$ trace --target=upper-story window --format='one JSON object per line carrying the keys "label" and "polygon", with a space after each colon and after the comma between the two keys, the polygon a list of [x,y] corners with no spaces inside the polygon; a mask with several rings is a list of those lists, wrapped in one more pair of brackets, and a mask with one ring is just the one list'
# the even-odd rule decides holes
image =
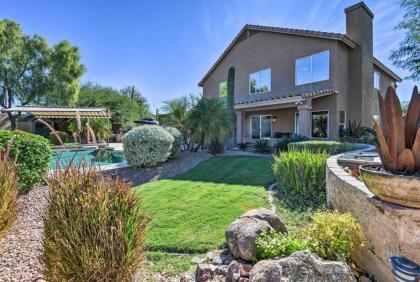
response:
{"label": "upper-story window", "polygon": [[323,52],[311,55],[311,56],[304,57],[296,60],[295,80],[295,84],[299,85],[321,81],[329,79],[329,50]]}
{"label": "upper-story window", "polygon": [[220,82],[219,85],[219,97],[226,97],[227,95],[227,81],[222,81],[224,82]]}
{"label": "upper-story window", "polygon": [[380,89],[380,74],[378,72],[374,71],[374,88],[378,90]]}
{"label": "upper-story window", "polygon": [[249,76],[249,94],[252,95],[265,92],[271,91],[271,68],[269,68],[253,73],[252,72]]}

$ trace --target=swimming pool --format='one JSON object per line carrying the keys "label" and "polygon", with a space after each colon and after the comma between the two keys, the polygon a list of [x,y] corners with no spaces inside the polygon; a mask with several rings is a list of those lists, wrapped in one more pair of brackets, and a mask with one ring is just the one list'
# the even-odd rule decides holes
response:
{"label": "swimming pool", "polygon": [[53,151],[52,155],[52,159],[50,165],[50,169],[56,169],[58,165],[62,168],[67,166],[70,162],[71,164],[76,167],[84,163],[88,166],[102,166],[119,163],[125,161],[125,157],[123,153],[124,152],[116,151],[110,148],[99,148],[95,149],[75,149],[61,150]]}

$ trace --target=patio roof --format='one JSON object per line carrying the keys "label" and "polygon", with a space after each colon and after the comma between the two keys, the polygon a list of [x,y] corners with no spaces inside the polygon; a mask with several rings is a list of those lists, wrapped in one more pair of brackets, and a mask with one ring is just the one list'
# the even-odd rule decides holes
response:
{"label": "patio roof", "polygon": [[255,99],[241,102],[234,105],[235,109],[252,108],[250,107],[267,106],[294,103],[301,102],[307,99],[317,98],[338,93],[338,91],[334,88],[325,88],[316,90],[300,93],[293,93],[286,95],[279,96],[273,97],[257,97],[258,95],[255,96]]}
{"label": "patio roof", "polygon": [[76,118],[79,112],[80,117],[85,118],[110,118],[110,114],[107,108],[83,108],[61,107],[47,107],[25,106],[19,106],[17,107],[0,110],[5,113],[12,112],[20,113],[24,112],[32,115],[37,118]]}

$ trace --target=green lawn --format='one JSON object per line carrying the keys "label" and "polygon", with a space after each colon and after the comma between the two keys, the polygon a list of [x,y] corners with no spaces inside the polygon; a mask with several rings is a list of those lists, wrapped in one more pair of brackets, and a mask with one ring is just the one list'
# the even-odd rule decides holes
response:
{"label": "green lawn", "polygon": [[224,231],[231,222],[247,210],[258,207],[269,207],[265,187],[275,181],[271,167],[272,163],[270,159],[255,157],[216,157],[202,163],[191,170],[175,178],[148,183],[137,187],[136,190],[142,199],[142,208],[151,218],[145,244],[149,250],[168,251],[198,253],[222,247],[224,243]]}

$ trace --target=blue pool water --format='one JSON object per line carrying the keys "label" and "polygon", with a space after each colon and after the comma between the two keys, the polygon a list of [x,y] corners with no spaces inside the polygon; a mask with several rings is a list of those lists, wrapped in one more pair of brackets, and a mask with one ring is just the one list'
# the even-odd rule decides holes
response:
{"label": "blue pool water", "polygon": [[101,148],[98,149],[76,149],[62,150],[54,151],[52,155],[52,159],[50,165],[50,169],[56,169],[58,165],[62,168],[66,167],[70,163],[75,167],[79,166],[84,163],[88,166],[103,166],[118,163],[125,161],[124,153],[111,150],[113,149]]}

